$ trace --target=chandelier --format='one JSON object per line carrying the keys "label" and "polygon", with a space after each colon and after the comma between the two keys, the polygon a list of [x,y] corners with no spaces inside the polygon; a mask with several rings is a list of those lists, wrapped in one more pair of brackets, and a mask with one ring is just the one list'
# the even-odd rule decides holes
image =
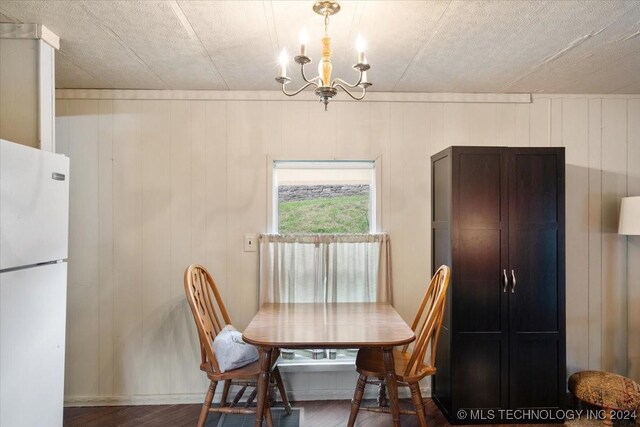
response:
{"label": "chandelier", "polygon": [[[367,88],[373,84],[367,81],[367,71],[370,67],[365,58],[364,54],[365,42],[359,34],[357,39],[358,61],[353,67],[360,74],[356,84],[350,84],[339,78],[331,79],[332,68],[331,59],[331,39],[328,34],[329,16],[336,14],[340,11],[340,4],[335,1],[316,1],[313,7],[313,11],[324,16],[324,36],[321,40],[322,44],[321,59],[318,68],[318,76],[308,79],[306,76],[304,67],[312,61],[306,54],[308,38],[304,27],[300,35],[300,55],[294,57],[294,61],[300,65],[301,76],[305,83],[301,88],[292,92],[287,92],[286,86],[291,80],[287,75],[287,63],[290,61],[284,48],[280,55],[281,74],[275,80],[282,85],[282,92],[286,95],[292,97],[298,94],[310,86],[315,86],[315,93],[324,104],[326,112],[328,103],[338,92],[338,87],[355,100],[361,100],[365,97]],[[359,87],[361,91],[358,95],[349,90]]]}

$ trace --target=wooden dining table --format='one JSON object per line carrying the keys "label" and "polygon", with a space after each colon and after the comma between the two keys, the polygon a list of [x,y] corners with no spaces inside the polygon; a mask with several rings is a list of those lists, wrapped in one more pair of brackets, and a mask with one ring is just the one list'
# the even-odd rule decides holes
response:
{"label": "wooden dining table", "polygon": [[271,354],[275,349],[284,348],[292,349],[349,348],[375,347],[383,350],[385,368],[393,425],[399,427],[400,421],[397,386],[392,350],[396,346],[404,345],[415,340],[415,334],[390,304],[384,303],[267,303],[262,306],[243,333],[244,341],[260,348],[260,376],[258,381],[257,404],[255,427],[261,427],[265,408],[268,404],[267,393],[269,381]]}

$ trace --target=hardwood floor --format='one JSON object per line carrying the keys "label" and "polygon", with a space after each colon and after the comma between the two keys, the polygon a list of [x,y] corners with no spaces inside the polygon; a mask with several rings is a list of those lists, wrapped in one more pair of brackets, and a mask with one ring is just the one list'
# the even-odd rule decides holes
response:
{"label": "hardwood floor", "polygon": [[[350,411],[350,401],[343,400],[339,401],[319,401],[301,402],[300,406],[304,407],[304,427],[342,427],[346,426]],[[388,427],[391,423],[391,414],[381,414],[360,410],[357,419],[356,426],[367,427]],[[430,427],[450,426],[434,403],[429,399],[426,404],[428,416],[427,421]],[[402,426],[412,427],[419,426],[417,417],[409,415],[402,415],[401,420]],[[401,401],[401,407],[412,407],[409,399]],[[363,406],[372,405],[375,403],[364,401]]]}
{"label": "hardwood floor", "polygon": [[[64,412],[64,427],[112,427],[121,426],[134,427],[195,426],[201,405],[188,404],[190,405],[168,405],[66,408]],[[350,402],[346,400],[338,401],[318,401],[294,402],[293,407],[304,407],[304,427],[342,427],[346,425],[350,408]],[[356,426],[365,427],[385,427],[390,425],[391,420],[390,415],[360,411],[357,419]],[[427,409],[427,420],[429,427],[439,427],[450,426],[431,399],[425,402]],[[402,427],[413,427],[418,426],[418,421],[415,416],[403,415],[401,419]],[[402,406],[411,404],[407,401],[403,401]],[[213,418],[218,414],[211,414]]]}
{"label": "hardwood floor", "polygon": [[[200,411],[201,405],[162,405],[102,407],[64,408],[64,427],[113,427],[120,426],[125,427],[195,426]],[[350,402],[345,400],[339,401],[310,401],[293,403],[293,407],[304,407],[304,427],[332,427],[345,426],[349,415],[350,407]],[[377,427],[388,426],[390,422],[390,415],[372,413],[365,411],[359,411],[357,426]],[[429,401],[428,408],[430,427],[448,426],[447,422],[433,403]],[[402,425],[409,427],[418,426],[417,418],[409,416],[402,416]],[[217,414],[211,414],[210,417],[217,417]]]}

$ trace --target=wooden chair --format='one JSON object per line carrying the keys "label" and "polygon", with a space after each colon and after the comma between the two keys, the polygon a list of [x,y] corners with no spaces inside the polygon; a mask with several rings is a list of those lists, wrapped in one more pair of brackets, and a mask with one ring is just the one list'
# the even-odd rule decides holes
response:
{"label": "wooden chair", "polygon": [[[196,264],[192,264],[185,270],[184,281],[185,293],[197,327],[201,349],[201,358],[200,369],[205,372],[211,381],[201,410],[197,425],[203,427],[209,412],[241,414],[255,413],[255,408],[248,407],[255,397],[257,380],[260,374],[259,361],[221,374],[213,347],[213,340],[224,327],[232,324],[213,278],[203,266]],[[275,363],[280,353],[273,352],[271,378],[275,380],[275,384],[279,390],[286,411],[290,415],[291,407],[278,368]],[[211,407],[218,381],[224,381],[223,393],[219,407]],[[255,387],[244,408],[236,406],[247,387]],[[242,387],[231,404],[226,403],[232,382]],[[272,426],[272,421],[269,403],[267,404],[264,413],[268,426]]]}
{"label": "wooden chair", "polygon": [[[411,391],[411,396],[415,411],[401,410],[400,413],[417,415],[421,426],[426,427],[426,415],[419,385],[419,381],[436,373],[435,361],[437,344],[444,315],[446,296],[450,278],[450,268],[443,265],[436,272],[432,279],[420,305],[412,327],[417,337],[410,352],[409,345],[405,345],[400,351],[393,351],[395,373],[399,385],[408,386]],[[377,378],[381,380],[385,378],[385,370],[382,350],[378,348],[364,348],[358,351],[356,362],[356,370],[360,374],[354,394],[348,426],[352,427],[356,419],[367,383],[372,383],[368,378]],[[390,407],[379,406],[361,409],[377,412],[390,413]],[[429,348],[430,350],[428,361],[424,362]]]}

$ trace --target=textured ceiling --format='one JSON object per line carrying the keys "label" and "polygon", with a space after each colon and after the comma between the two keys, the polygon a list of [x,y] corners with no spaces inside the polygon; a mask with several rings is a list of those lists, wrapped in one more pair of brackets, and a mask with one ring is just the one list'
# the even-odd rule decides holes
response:
{"label": "textured ceiling", "polygon": [[[356,61],[355,42],[358,33],[362,33],[368,42],[367,57],[372,67],[368,77],[375,83],[371,90],[404,92],[579,93],[640,93],[640,1],[493,1],[342,1],[342,11],[331,19],[330,32],[333,42],[334,75],[351,81],[356,73],[349,67]],[[0,21],[6,22],[42,23],[61,37],[61,48],[56,58],[57,88],[68,88],[263,90],[276,90],[277,57],[282,46],[297,54],[299,29],[305,25],[310,35],[309,55],[314,59],[313,70],[319,56],[322,18],[311,11],[311,1],[13,1],[1,0]]]}

